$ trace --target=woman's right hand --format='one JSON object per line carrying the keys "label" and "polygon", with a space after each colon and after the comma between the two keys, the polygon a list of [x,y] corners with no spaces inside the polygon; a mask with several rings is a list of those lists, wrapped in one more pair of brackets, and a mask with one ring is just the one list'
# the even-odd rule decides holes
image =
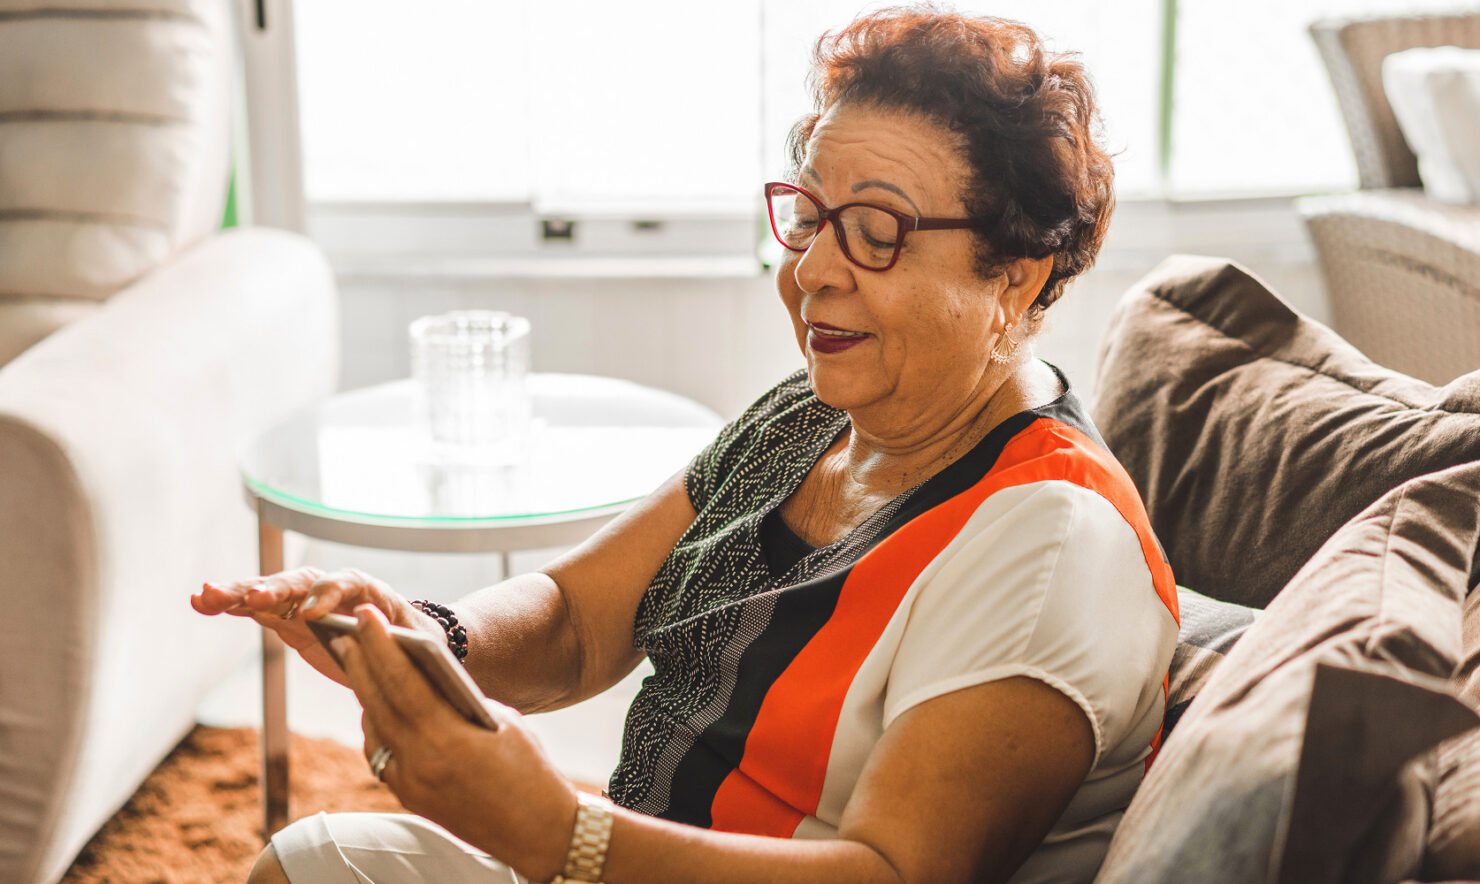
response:
{"label": "woman's right hand", "polygon": [[197,612],[211,616],[222,614],[249,618],[275,632],[317,670],[340,684],[349,683],[343,671],[303,622],[330,613],[351,614],[357,605],[370,604],[381,610],[391,623],[425,632],[445,641],[445,634],[436,622],[419,611],[386,583],[354,568],[328,572],[312,567],[303,567],[271,575],[226,582],[205,582],[200,592],[191,596],[191,605]]}

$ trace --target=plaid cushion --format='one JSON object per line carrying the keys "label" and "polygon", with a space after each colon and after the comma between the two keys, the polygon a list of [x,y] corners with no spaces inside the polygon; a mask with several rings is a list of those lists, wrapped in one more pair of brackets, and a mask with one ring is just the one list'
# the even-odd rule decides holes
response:
{"label": "plaid cushion", "polygon": [[1179,640],[1170,667],[1168,700],[1163,729],[1163,741],[1167,739],[1185,710],[1235,643],[1255,622],[1259,609],[1216,600],[1179,586],[1178,593],[1180,616]]}

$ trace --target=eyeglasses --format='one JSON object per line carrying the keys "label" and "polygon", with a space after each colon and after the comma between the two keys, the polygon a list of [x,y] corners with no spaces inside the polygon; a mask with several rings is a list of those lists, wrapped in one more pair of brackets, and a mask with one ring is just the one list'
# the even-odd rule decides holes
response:
{"label": "eyeglasses", "polygon": [[914,217],[868,203],[850,203],[830,210],[801,187],[772,181],[764,186],[772,231],[778,241],[789,250],[802,253],[811,246],[822,229],[831,221],[842,252],[849,261],[863,269],[881,271],[890,269],[897,261],[906,233],[914,231],[972,228],[978,223],[970,219],[947,219]]}

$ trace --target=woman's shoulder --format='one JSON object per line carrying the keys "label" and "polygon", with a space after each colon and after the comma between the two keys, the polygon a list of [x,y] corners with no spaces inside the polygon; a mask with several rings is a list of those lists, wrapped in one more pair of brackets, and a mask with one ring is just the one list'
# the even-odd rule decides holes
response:
{"label": "woman's shoulder", "polygon": [[1043,478],[1005,487],[977,502],[957,531],[940,541],[940,548],[915,582],[886,707],[889,719],[947,689],[1016,675],[1042,680],[1064,693],[1085,711],[1096,737],[1096,762],[1113,750],[1117,764],[1125,763],[1121,743],[1134,744],[1136,758],[1148,748],[1160,715],[1160,688],[1177,636],[1176,616],[1163,597],[1164,588],[1140,535],[1114,504],[1092,488],[1064,477]]}

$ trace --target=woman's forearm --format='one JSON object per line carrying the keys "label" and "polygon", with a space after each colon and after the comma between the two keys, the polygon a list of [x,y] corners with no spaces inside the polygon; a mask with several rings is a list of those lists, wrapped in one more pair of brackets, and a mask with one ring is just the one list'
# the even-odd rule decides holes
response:
{"label": "woman's forearm", "polygon": [[680,475],[675,475],[653,494],[635,504],[579,546],[548,564],[539,572],[522,575],[471,594],[454,605],[469,634],[468,670],[487,694],[523,712],[544,711],[580,701],[614,684],[642,660],[642,653],[634,647],[634,618],[642,595],[695,516]]}
{"label": "woman's forearm", "polygon": [[468,671],[487,695],[527,713],[557,708],[575,701],[581,680],[581,647],[560,589],[548,575],[536,572],[517,576],[464,597],[453,606],[468,633],[469,653],[466,662]]}
{"label": "woman's forearm", "polygon": [[868,844],[849,840],[798,840],[720,832],[687,826],[620,809],[616,812],[603,881],[609,884],[628,884],[632,882],[707,882],[713,884],[765,882],[769,884],[811,884],[818,881],[847,881],[853,884],[900,884],[902,877],[886,857]]}
{"label": "woman's forearm", "polygon": [[[612,830],[601,880],[607,884],[792,884],[813,884],[820,881],[846,881],[852,884],[902,884],[906,879],[882,851],[861,841],[848,839],[808,840],[723,832],[673,822],[621,808],[614,808]],[[495,842],[481,844],[534,882],[548,881],[564,871],[564,852],[526,838],[510,853]],[[482,840],[475,829],[458,833],[476,845]],[[934,884],[958,879],[950,875],[928,879]]]}

